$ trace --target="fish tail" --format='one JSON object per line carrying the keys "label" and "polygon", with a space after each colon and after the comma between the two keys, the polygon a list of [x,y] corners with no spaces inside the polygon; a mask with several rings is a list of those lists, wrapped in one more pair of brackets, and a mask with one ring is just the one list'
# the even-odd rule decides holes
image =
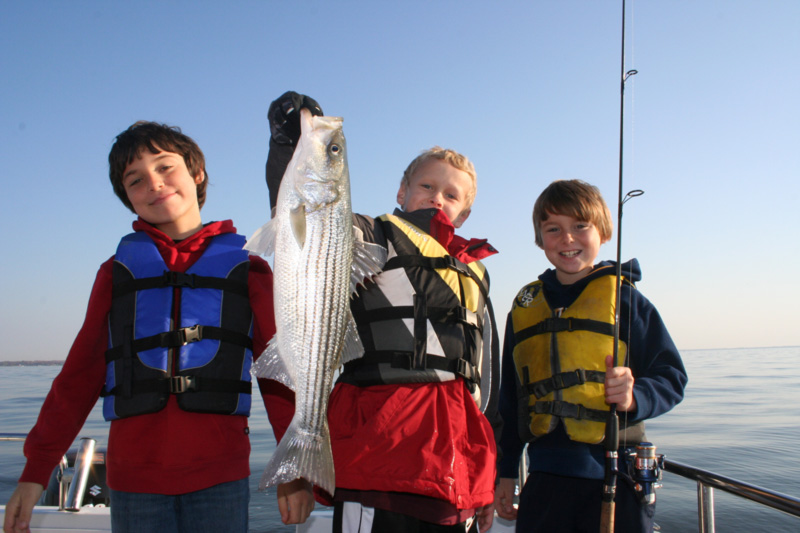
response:
{"label": "fish tail", "polygon": [[334,494],[335,486],[334,466],[330,441],[329,429],[326,421],[321,431],[315,432],[300,427],[293,422],[280,442],[264,471],[258,489],[262,491],[268,487],[302,478],[321,488],[330,494]]}

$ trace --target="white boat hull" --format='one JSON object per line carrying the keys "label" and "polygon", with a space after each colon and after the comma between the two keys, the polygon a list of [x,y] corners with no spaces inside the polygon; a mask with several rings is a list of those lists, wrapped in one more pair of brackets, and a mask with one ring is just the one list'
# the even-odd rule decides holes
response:
{"label": "white boat hull", "polygon": [[[296,533],[330,533],[332,530],[333,514],[333,510],[326,508],[312,512],[307,521],[303,524],[296,526]],[[515,522],[503,519],[495,515],[493,525],[488,533],[514,533],[515,529]]]}
{"label": "white boat hull", "polygon": [[[52,533],[75,532],[94,533],[111,532],[110,507],[83,507],[79,512],[59,511],[57,507],[41,506],[36,506],[31,521],[31,533]],[[0,509],[0,520],[5,519],[5,504]]]}

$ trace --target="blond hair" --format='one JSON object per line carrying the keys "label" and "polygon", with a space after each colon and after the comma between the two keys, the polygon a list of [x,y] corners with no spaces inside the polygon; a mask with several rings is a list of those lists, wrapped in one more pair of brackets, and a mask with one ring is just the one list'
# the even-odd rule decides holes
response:
{"label": "blond hair", "polygon": [[542,223],[548,219],[550,214],[567,216],[590,223],[596,227],[603,243],[611,239],[613,228],[611,213],[598,188],[581,180],[558,180],[551,183],[539,196],[534,204],[533,215],[533,222],[535,233],[535,242],[538,247],[543,248],[543,240],[541,230]]}
{"label": "blond hair", "polygon": [[433,159],[444,161],[453,167],[468,174],[470,178],[472,186],[467,195],[465,209],[469,209],[473,203],[477,190],[477,176],[472,162],[465,156],[453,150],[436,146],[424,151],[411,162],[405,170],[401,182],[401,186],[410,187],[410,178],[422,164]]}

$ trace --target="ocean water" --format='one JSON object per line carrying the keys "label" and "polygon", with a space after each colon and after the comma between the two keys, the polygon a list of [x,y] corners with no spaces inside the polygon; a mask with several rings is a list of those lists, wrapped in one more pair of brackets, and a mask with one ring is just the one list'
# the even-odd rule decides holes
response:
{"label": "ocean water", "polygon": [[[648,423],[648,437],[667,458],[800,498],[800,380],[800,347],[746,349],[694,350],[681,352],[690,378],[685,400],[671,412]],[[26,433],[32,427],[51,382],[59,370],[57,366],[0,367],[0,432]],[[276,446],[265,412],[256,410],[251,418],[251,532],[291,532],[295,530],[280,523],[274,489],[264,493],[257,492],[257,487],[263,468]],[[800,532],[800,519],[746,501],[715,490],[716,532]],[[656,521],[666,533],[697,531],[696,483],[665,472],[662,488],[658,491]],[[0,442],[0,501],[5,502],[13,490],[24,462],[21,443]],[[108,428],[97,405],[79,435],[97,438],[99,446],[105,446]]]}

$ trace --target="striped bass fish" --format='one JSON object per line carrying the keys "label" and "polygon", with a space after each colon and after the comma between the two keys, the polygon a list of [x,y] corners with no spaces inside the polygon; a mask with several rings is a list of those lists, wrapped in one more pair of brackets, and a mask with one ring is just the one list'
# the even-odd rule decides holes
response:
{"label": "striped bass fish", "polygon": [[305,108],[300,111],[301,136],[281,182],[274,217],[249,239],[245,248],[254,253],[274,256],[274,307],[277,332],[254,366],[255,376],[278,380],[295,391],[295,415],[287,431],[265,469],[259,489],[303,477],[332,495],[336,486],[327,417],[327,406],[335,371],[340,364],[364,354],[349,307],[349,299],[356,285],[376,274],[385,262],[385,253],[375,252],[383,248],[355,242],[346,147],[341,118],[312,116]]}

